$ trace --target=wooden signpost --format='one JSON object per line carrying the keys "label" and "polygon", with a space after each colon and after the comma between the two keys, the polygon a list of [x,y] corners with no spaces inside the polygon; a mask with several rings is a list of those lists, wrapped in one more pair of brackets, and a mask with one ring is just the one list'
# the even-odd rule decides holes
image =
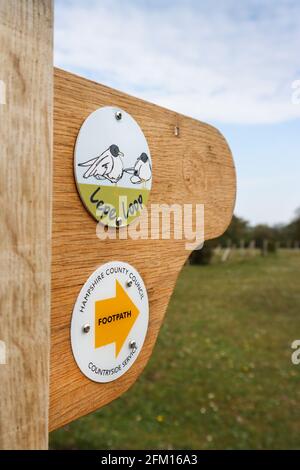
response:
{"label": "wooden signpost", "polygon": [[6,344],[6,364],[0,364],[0,449],[18,449],[47,448],[48,438],[49,357],[50,343],[51,220],[52,214],[52,156],[53,62],[52,43],[53,21],[52,1],[37,1],[0,0],[0,78],[5,84],[5,98],[0,105],[1,179],[1,213],[0,236],[1,243],[0,322],[0,340]]}
{"label": "wooden signpost", "polygon": [[[147,204],[205,204],[205,240],[215,238],[223,233],[231,220],[235,199],[235,170],[230,150],[223,136],[211,126],[61,70],[52,68],[52,10],[50,1],[11,2],[16,8],[0,0],[1,48],[6,53],[0,69],[7,88],[7,105],[1,107],[1,140],[4,153],[1,157],[2,199],[1,258],[5,264],[2,269],[1,296],[1,320],[0,339],[7,344],[7,364],[1,366],[0,448],[47,448],[47,432],[101,407],[123,394],[137,379],[151,356],[178,275],[190,252],[186,248],[184,239],[164,239],[160,230],[158,239],[134,240],[130,239],[100,240],[96,235],[96,223],[80,201],[74,178],[74,147],[81,125],[91,113],[106,105],[128,112],[142,129],[150,149],[152,161],[152,187]],[[138,272],[146,285],[149,302],[149,324],[141,352],[130,369],[115,381],[99,384],[85,376],[75,362],[71,347],[70,326],[74,305],[81,289],[89,277],[100,265],[116,260],[131,264]],[[48,365],[50,361],[50,378],[48,382]],[[49,362],[50,335],[51,339],[51,354]],[[52,101],[52,76],[54,96]],[[51,336],[49,327],[51,314]]]}

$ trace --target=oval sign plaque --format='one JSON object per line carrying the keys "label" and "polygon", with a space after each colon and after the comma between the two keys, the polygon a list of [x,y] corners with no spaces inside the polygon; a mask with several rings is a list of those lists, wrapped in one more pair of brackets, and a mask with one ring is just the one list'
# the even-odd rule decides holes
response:
{"label": "oval sign plaque", "polygon": [[77,138],[74,155],[74,173],[78,191],[84,205],[91,215],[97,220],[111,227],[121,227],[127,225],[140,215],[141,211],[147,202],[152,182],[152,165],[150,151],[145,137],[141,129],[133,117],[123,110],[113,107],[104,107],[98,109],[89,115],[82,125]]}
{"label": "oval sign plaque", "polygon": [[82,288],[76,301],[73,312],[71,324],[71,342],[74,358],[82,373],[90,379],[96,382],[110,382],[122,376],[133,364],[141,351],[146,335],[148,326],[149,310],[148,298],[146,288],[140,275],[133,267],[123,262],[115,261],[104,264],[91,275]]}

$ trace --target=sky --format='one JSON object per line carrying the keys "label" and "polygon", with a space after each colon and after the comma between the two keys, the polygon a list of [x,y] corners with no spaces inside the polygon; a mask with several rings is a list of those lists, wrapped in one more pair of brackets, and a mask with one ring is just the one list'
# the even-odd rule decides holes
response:
{"label": "sky", "polygon": [[290,222],[300,204],[300,103],[300,71],[300,0],[219,0],[214,2],[207,0],[55,0],[55,65],[64,69],[146,100],[209,123],[219,128],[227,140],[233,153],[237,172],[237,199],[235,213],[253,224],[262,223],[274,224]]}

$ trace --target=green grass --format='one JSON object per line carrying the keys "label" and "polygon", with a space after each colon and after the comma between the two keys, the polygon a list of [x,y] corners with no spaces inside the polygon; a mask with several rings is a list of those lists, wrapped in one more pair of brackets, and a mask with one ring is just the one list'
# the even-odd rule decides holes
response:
{"label": "green grass", "polygon": [[300,366],[291,365],[291,341],[300,338],[300,255],[296,253],[281,254],[265,257],[257,257],[243,261],[237,260],[205,267],[195,266],[186,266],[181,273],[151,360],[136,384],[122,397],[99,411],[81,419],[51,434],[51,448],[121,449],[158,448],[177,449],[191,449],[300,448]]}

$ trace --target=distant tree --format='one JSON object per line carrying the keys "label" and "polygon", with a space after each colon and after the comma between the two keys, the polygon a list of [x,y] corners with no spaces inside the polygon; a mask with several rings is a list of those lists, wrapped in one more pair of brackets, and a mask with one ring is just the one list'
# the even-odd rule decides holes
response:
{"label": "distant tree", "polygon": [[295,211],[295,215],[294,219],[297,220],[299,220],[300,218],[300,207],[298,207]]}
{"label": "distant tree", "polygon": [[293,244],[300,241],[300,218],[291,222],[286,228],[286,234],[285,238],[286,238],[288,244]]}
{"label": "distant tree", "polygon": [[204,243],[203,247],[199,250],[194,250],[190,255],[190,264],[210,264],[212,260],[213,254],[213,248],[209,242],[208,243]]}
{"label": "distant tree", "polygon": [[269,246],[270,245],[273,247],[276,241],[276,230],[273,228],[267,225],[263,224],[259,224],[253,228],[253,238],[255,242],[256,247],[260,249],[264,249],[264,245],[265,241],[267,241]]}
{"label": "distant tree", "polygon": [[224,247],[233,244],[238,245],[242,239],[246,245],[250,240],[251,230],[250,232],[249,222],[235,215],[234,214],[229,226],[225,232],[218,240],[220,244]]}
{"label": "distant tree", "polygon": [[200,250],[196,250],[190,254],[190,264],[209,264],[212,259],[214,249],[218,244],[225,248],[233,245],[238,246],[248,246],[253,239],[257,248],[261,249],[263,254],[267,251],[270,253],[276,251],[278,243],[283,247],[292,246],[300,242],[300,206],[295,212],[295,217],[288,225],[280,224],[272,226],[265,224],[259,224],[255,226],[250,226],[248,221],[233,214],[232,221],[223,235],[217,239],[212,240],[205,242],[204,247]]}
{"label": "distant tree", "polygon": [[230,224],[225,233],[220,237],[216,239],[207,241],[204,244],[203,248],[200,250],[196,250],[192,252],[189,258],[190,264],[200,264],[205,265],[210,264],[213,256],[214,248],[218,245],[225,247],[234,244],[238,245],[242,239],[248,243],[249,233],[249,225],[247,221],[234,215]]}
{"label": "distant tree", "polygon": [[210,240],[206,242],[205,242],[201,250],[194,250],[190,255],[189,260],[190,264],[195,265],[207,265],[211,263],[215,246],[216,246],[216,244],[215,240]]}

